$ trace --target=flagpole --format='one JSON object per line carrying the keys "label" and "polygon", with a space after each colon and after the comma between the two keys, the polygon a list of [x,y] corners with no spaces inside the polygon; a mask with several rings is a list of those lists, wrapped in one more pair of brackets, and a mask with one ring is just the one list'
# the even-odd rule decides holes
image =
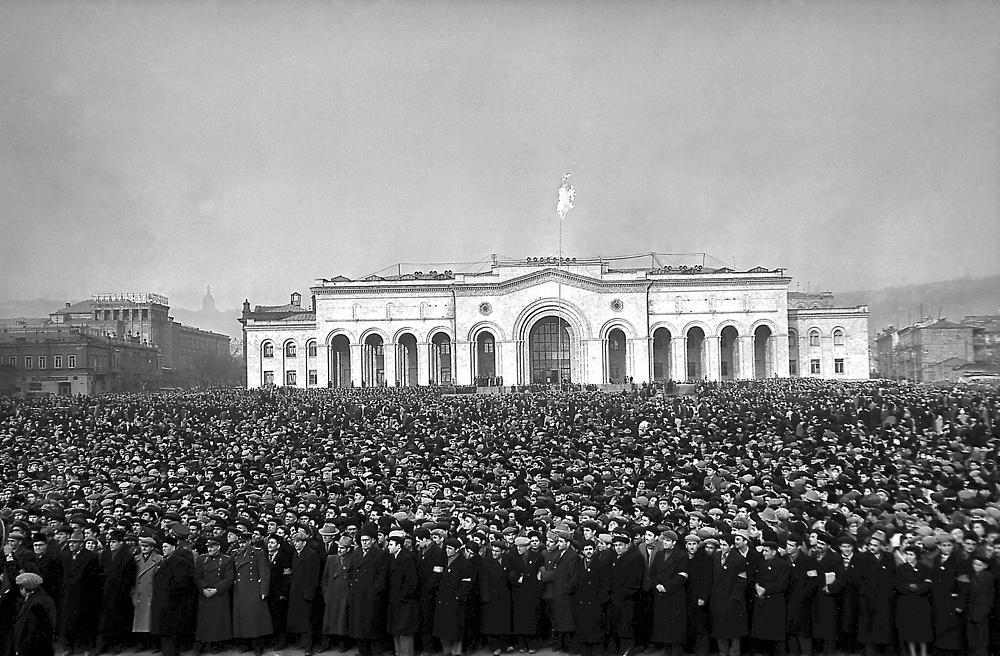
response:
{"label": "flagpole", "polygon": [[[572,209],[575,192],[568,181],[573,171],[571,171],[562,177],[562,183],[559,190],[557,208],[557,214],[559,218],[558,235],[557,268],[561,273],[563,256],[562,249],[562,223],[567,212]],[[557,382],[561,387],[563,358],[562,347],[562,315],[561,274],[557,279],[558,308],[557,315],[557,333],[558,357]]]}

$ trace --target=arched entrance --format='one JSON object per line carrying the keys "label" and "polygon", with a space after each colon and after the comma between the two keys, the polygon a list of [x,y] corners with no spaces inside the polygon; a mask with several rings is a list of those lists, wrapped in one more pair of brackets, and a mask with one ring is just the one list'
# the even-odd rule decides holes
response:
{"label": "arched entrance", "polygon": [[362,351],[362,385],[368,387],[382,386],[385,379],[384,362],[383,341],[382,337],[376,334],[372,334],[365,339]]}
{"label": "arched entrance", "polygon": [[409,333],[405,333],[397,339],[397,356],[396,360],[397,374],[396,378],[399,386],[418,386],[417,341],[415,336]]}
{"label": "arched entrance", "polygon": [[337,335],[330,341],[329,356],[329,369],[330,375],[329,379],[332,387],[352,387],[350,348],[350,340],[344,335]]}
{"label": "arched entrance", "polygon": [[653,334],[653,378],[657,381],[671,380],[672,374],[670,361],[671,343],[671,335],[669,330],[665,328],[657,328]]}
{"label": "arched entrance", "polygon": [[530,379],[533,384],[558,383],[562,381],[572,381],[571,360],[571,341],[566,322],[560,318],[550,316],[542,319],[535,323],[529,334],[529,347]]}
{"label": "arched entrance", "polygon": [[756,328],[754,332],[754,377],[760,379],[769,377],[774,370],[772,360],[772,342],[773,342],[771,329],[765,325],[761,325]]}
{"label": "arched entrance", "polygon": [[616,328],[609,331],[605,343],[608,380],[605,382],[614,383],[621,383],[625,382],[626,370],[626,340],[623,330]]}
{"label": "arched entrance", "polygon": [[731,326],[727,326],[720,332],[720,379],[727,380],[737,379],[740,375],[739,368],[738,333],[735,327]]}
{"label": "arched entrance", "polygon": [[687,337],[687,351],[686,355],[687,377],[688,380],[699,380],[704,378],[705,369],[703,365],[705,334],[702,328],[696,326],[688,330]]}
{"label": "arched entrance", "polygon": [[475,347],[475,353],[476,373],[477,379],[476,384],[483,386],[493,386],[497,384],[496,351],[496,341],[494,335],[488,331],[482,331],[476,336]]}
{"label": "arched entrance", "polygon": [[438,333],[433,336],[430,346],[431,354],[431,384],[447,385],[452,383],[452,347],[450,336],[444,333]]}

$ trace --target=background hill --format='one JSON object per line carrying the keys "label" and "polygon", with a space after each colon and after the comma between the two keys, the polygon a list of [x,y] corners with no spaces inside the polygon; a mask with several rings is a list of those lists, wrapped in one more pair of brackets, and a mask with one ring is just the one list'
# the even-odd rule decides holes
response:
{"label": "background hill", "polygon": [[987,277],[977,278],[966,277],[931,283],[910,285],[872,290],[834,292],[835,304],[839,306],[869,305],[870,315],[869,330],[872,335],[892,325],[898,328],[917,322],[923,316],[943,317],[958,322],[967,315],[1000,314],[1000,274]]}

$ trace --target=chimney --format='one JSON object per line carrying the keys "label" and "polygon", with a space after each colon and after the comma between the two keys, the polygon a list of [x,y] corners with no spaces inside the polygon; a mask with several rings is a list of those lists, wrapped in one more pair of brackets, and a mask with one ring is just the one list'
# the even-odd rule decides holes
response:
{"label": "chimney", "polygon": [[67,308],[71,307],[71,303],[66,301],[65,306]]}
{"label": "chimney", "polygon": [[293,292],[291,295],[291,299],[290,301],[291,305],[296,306],[301,306],[301,295],[297,292]]}

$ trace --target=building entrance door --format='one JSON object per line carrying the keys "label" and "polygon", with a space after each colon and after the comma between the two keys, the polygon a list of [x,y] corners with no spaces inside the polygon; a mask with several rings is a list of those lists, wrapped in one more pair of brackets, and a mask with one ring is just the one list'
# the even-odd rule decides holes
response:
{"label": "building entrance door", "polygon": [[529,353],[531,372],[531,382],[539,384],[566,382],[572,382],[571,357],[571,341],[566,322],[556,317],[547,317],[540,320],[532,327],[529,339]]}

